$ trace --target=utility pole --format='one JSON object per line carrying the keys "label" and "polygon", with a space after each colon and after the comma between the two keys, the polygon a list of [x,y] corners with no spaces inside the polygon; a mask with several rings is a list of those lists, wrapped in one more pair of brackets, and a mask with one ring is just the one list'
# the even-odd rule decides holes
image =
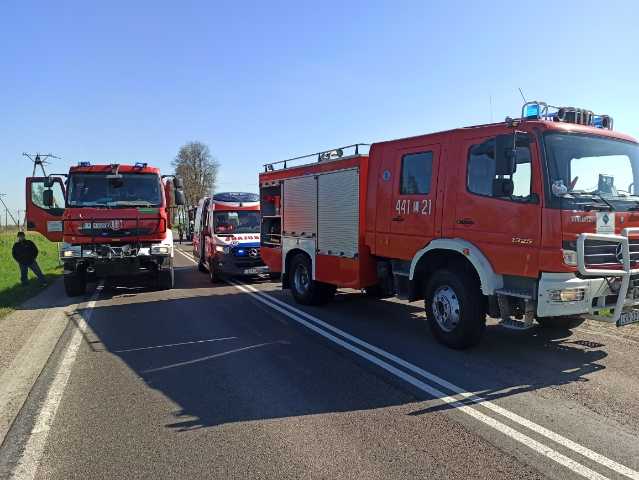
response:
{"label": "utility pole", "polygon": [[39,166],[42,172],[42,176],[46,177],[47,175],[43,165],[49,164],[48,159],[50,158],[57,159],[61,158],[50,153],[46,154],[34,153],[36,154],[23,153],[22,155],[28,158],[33,164],[32,177],[35,176],[37,167]]}
{"label": "utility pole", "polygon": [[2,197],[6,196],[6,194],[0,193],[0,202],[5,209],[5,227],[8,227],[8,217],[10,216],[13,222],[18,226],[18,222],[9,211],[9,209],[6,204],[2,198]]}

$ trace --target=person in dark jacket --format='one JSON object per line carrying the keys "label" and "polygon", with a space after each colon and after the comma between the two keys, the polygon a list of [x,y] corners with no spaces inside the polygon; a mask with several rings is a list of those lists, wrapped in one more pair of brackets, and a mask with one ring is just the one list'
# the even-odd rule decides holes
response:
{"label": "person in dark jacket", "polygon": [[28,269],[31,269],[43,286],[47,285],[46,280],[36,260],[38,254],[38,250],[35,244],[30,240],[26,239],[24,232],[20,231],[17,235],[17,240],[12,249],[12,253],[13,257],[20,266],[21,282],[23,286],[28,285]]}

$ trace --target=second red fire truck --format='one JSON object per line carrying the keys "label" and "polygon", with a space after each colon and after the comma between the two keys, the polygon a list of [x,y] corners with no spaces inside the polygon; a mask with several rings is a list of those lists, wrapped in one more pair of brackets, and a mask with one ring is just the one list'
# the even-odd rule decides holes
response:
{"label": "second red fire truck", "polygon": [[453,348],[464,348],[478,343],[485,329],[486,315],[501,319],[501,324],[512,329],[529,329],[536,323],[570,326],[587,317],[621,326],[639,321],[639,195],[639,143],[628,135],[612,131],[612,118],[583,109],[551,106],[539,101],[524,104],[520,119],[377,143],[370,146],[357,145],[265,165],[260,177],[262,257],[273,272],[282,272],[282,282],[300,304],[318,304],[328,301],[339,287],[362,289],[375,296],[397,295],[412,301],[424,298],[428,323],[437,339]]}

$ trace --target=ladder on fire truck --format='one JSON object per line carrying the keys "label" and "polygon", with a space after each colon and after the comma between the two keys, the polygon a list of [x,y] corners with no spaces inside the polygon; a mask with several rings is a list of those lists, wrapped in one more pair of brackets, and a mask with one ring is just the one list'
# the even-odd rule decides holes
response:
{"label": "ladder on fire truck", "polygon": [[[268,172],[297,167],[305,165],[304,163],[298,163],[308,158],[308,164],[347,159],[367,154],[367,148],[371,145],[367,143],[357,143],[332,149],[291,158],[270,163],[264,164],[264,172]],[[315,158],[315,162],[310,160]]]}

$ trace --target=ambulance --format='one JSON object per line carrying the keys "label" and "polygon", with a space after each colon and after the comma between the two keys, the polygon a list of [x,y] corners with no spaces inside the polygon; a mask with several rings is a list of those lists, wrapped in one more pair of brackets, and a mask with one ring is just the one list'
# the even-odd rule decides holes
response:
{"label": "ambulance", "polygon": [[260,256],[260,211],[259,196],[253,193],[237,192],[224,192],[200,199],[195,215],[193,234],[193,255],[198,261],[198,269],[209,274],[211,282],[218,282],[222,276],[253,276],[270,272]]}

